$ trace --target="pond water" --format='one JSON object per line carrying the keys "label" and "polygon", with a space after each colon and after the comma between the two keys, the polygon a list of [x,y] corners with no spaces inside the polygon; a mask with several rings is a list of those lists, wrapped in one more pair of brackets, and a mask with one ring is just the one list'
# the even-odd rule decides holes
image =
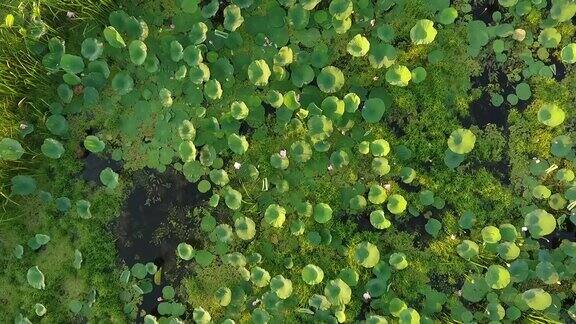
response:
{"label": "pond water", "polygon": [[[153,285],[153,291],[145,295],[139,308],[149,314],[158,315],[156,309],[163,286],[173,283],[177,284],[181,280],[182,273],[178,273],[176,266],[176,248],[178,244],[184,241],[194,246],[197,240],[199,228],[198,221],[191,216],[191,211],[209,198],[210,193],[199,193],[196,184],[188,182],[181,173],[172,169],[162,173],[152,170],[146,170],[129,173],[123,172],[122,177],[131,176],[133,187],[125,201],[121,215],[111,225],[111,229],[115,234],[119,262],[129,267],[138,262],[143,263],[154,262],[162,272],[161,285]],[[83,179],[89,182],[99,184],[99,173],[108,166],[116,172],[121,172],[122,164],[97,154],[88,154],[85,159],[85,168],[81,175]]]}
{"label": "pond water", "polygon": [[107,157],[91,153],[90,153],[85,156],[84,161],[84,169],[80,176],[86,181],[93,184],[100,184],[99,176],[101,171],[108,167],[109,167],[114,171],[118,173],[122,168],[122,164]]}
{"label": "pond water", "polygon": [[130,266],[138,262],[143,263],[154,262],[162,272],[162,285],[154,285],[154,290],[150,293],[145,295],[140,308],[151,314],[155,314],[162,287],[171,283],[177,284],[182,274],[179,274],[176,265],[176,248],[179,243],[186,241],[194,246],[199,233],[199,228],[197,220],[191,216],[192,209],[208,199],[209,195],[198,192],[196,184],[188,182],[180,172],[170,169],[163,173],[147,170],[136,172],[133,176],[134,187],[125,202],[123,212],[117,221],[115,231],[118,237],[117,244],[120,262]]}

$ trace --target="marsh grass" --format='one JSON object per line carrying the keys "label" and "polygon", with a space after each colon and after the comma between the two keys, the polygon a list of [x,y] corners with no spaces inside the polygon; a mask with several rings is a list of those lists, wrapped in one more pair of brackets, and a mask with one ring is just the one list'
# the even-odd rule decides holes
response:
{"label": "marsh grass", "polygon": [[[0,210],[5,210],[7,203],[14,203],[7,194],[10,190],[10,179],[15,175],[22,172],[33,173],[40,168],[35,168],[37,145],[41,142],[36,136],[43,133],[42,129],[47,109],[46,100],[54,96],[53,86],[57,81],[54,76],[50,75],[42,64],[42,50],[46,48],[47,39],[57,36],[67,40],[72,35],[84,35],[91,26],[105,24],[109,13],[119,7],[114,0],[51,0],[31,1],[6,0],[0,4],[0,138],[7,137],[21,139],[19,127],[22,122],[32,123],[36,129],[23,144],[28,152],[21,161],[14,162],[0,161]],[[41,19],[45,25],[45,34],[38,39],[31,38],[27,31],[30,21]],[[5,24],[5,17],[9,14],[14,15],[14,23],[10,26]]]}

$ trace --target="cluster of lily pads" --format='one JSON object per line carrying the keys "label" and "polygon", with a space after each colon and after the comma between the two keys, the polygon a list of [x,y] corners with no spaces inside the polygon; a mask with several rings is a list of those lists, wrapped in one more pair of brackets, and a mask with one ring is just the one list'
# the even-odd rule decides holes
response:
{"label": "cluster of lily pads", "polygon": [[[402,1],[239,0],[228,3],[176,0],[176,14],[168,25],[157,19],[145,20],[120,9],[111,13],[105,28],[80,42],[79,54],[69,50],[63,40],[51,37],[41,64],[61,81],[43,126],[47,133],[38,153],[12,138],[0,139],[0,159],[15,162],[27,154],[57,161],[66,153],[66,143],[74,139],[88,154],[107,155],[123,164],[125,171],[149,168],[162,172],[172,167],[210,198],[196,209],[201,237],[180,243],[174,252],[180,266],[193,281],[226,270],[234,274],[215,286],[203,287],[203,299],[192,299],[178,281],[163,287],[156,314],[146,314],[137,304],[161,282],[162,269],[152,262],[134,264],[120,274],[122,308],[128,318],[143,318],[145,323],[311,322],[424,323],[447,320],[468,322],[560,321],[575,317],[576,242],[565,239],[555,248],[540,247],[558,229],[576,224],[576,201],[574,129],[551,138],[549,159],[538,158],[530,162],[530,174],[523,179],[522,216],[510,223],[481,225],[470,210],[458,216],[457,226],[442,221],[440,212],[449,208],[440,188],[429,187],[411,157],[414,153],[392,133],[386,119],[396,108],[387,93],[369,87],[376,81],[385,92],[416,87],[435,73],[423,60],[410,60],[409,51],[428,53],[428,62],[442,61],[444,53],[428,48],[461,16],[466,25],[468,56],[485,55],[490,41],[496,62],[523,60],[523,66],[509,75],[515,93],[490,93],[495,107],[507,100],[511,106],[531,98],[531,76],[552,77],[555,71],[544,64],[551,52],[567,64],[576,63],[576,44],[561,46],[561,29],[576,13],[576,4],[566,0],[555,0],[547,12],[545,0],[498,0],[502,12],[494,12],[491,25],[468,17],[474,7],[437,0],[418,4],[408,27],[386,23],[389,14],[401,14],[412,4]],[[450,295],[426,285],[410,295],[400,288],[413,267],[423,267],[420,258],[411,249],[386,245],[383,236],[396,234],[407,221],[425,218],[424,231],[434,239],[450,241],[450,254],[466,269],[460,289]],[[93,217],[88,199],[69,200],[40,190],[33,176],[22,174],[11,178],[11,197],[36,195],[49,207],[86,219]],[[471,129],[459,127],[446,136],[443,162],[456,178],[458,170],[475,147],[477,136]],[[561,129],[573,113],[553,102],[545,102],[533,116],[544,128]],[[538,35],[507,22],[530,16],[535,11],[549,13]],[[91,289],[83,300],[69,301],[71,316],[87,317],[96,300],[96,291]],[[98,175],[104,191],[117,191],[124,175],[106,167]],[[45,276],[36,265],[26,272],[27,283],[35,289],[45,289]],[[26,242],[31,251],[40,251],[51,239],[40,232]],[[71,138],[71,121],[84,121],[89,132],[81,138]],[[78,271],[85,260],[78,249],[70,263]],[[12,255],[20,260],[26,252],[24,245],[16,245]],[[48,312],[40,301],[34,301],[37,317]],[[354,220],[370,223],[369,229],[358,230]],[[447,235],[446,225],[456,227],[460,236]],[[367,82],[355,74],[363,72],[375,75]],[[17,323],[28,321],[24,315],[17,314]]]}

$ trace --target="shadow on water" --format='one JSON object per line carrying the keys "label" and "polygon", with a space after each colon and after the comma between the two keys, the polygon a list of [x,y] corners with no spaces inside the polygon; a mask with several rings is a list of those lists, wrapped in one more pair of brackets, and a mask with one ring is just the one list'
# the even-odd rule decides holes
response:
{"label": "shadow on water", "polygon": [[[188,182],[180,172],[170,169],[163,173],[150,170],[139,171],[133,174],[134,187],[125,201],[123,211],[115,223],[111,223],[111,228],[116,234],[118,238],[116,244],[118,251],[120,262],[130,267],[137,262],[143,263],[154,262],[162,272],[162,280],[161,285],[153,285],[153,290],[144,296],[140,309],[149,314],[157,314],[158,299],[162,294],[162,287],[171,283],[177,283],[183,275],[176,270],[176,247],[183,241],[193,245],[198,245],[198,225],[190,215],[191,211],[208,199],[211,193],[199,193],[196,184]],[[85,167],[80,176],[85,180],[91,183],[99,183],[101,171],[108,167],[119,173],[123,167],[121,163],[96,154],[87,154],[85,158]]]}
{"label": "shadow on water", "polygon": [[450,295],[461,288],[464,283],[464,278],[459,278],[456,282],[452,283],[447,275],[435,273],[429,273],[429,277],[430,279],[429,284],[434,290],[445,293],[445,294]]}
{"label": "shadow on water", "polygon": [[565,65],[555,56],[553,55],[549,57],[553,67],[553,78],[558,82],[562,81],[565,78],[566,74],[566,69]]}
{"label": "shadow on water", "polygon": [[544,238],[537,239],[539,243],[542,248],[551,250],[559,247],[563,240],[566,240],[574,242],[576,241],[576,226],[569,220],[565,222],[565,229],[556,229],[552,234],[548,235]]}
{"label": "shadow on water", "polygon": [[408,215],[400,222],[395,222],[393,226],[396,231],[400,232],[404,232],[409,233],[414,235],[413,245],[419,249],[423,249],[427,247],[429,242],[432,236],[426,232],[425,226],[428,220],[428,218],[423,215],[415,216]]}
{"label": "shadow on water", "polygon": [[140,308],[150,314],[157,314],[158,297],[162,295],[161,291],[163,286],[172,283],[177,283],[181,276],[176,267],[176,248],[178,244],[184,241],[194,246],[198,246],[198,223],[190,214],[194,207],[199,206],[209,197],[209,193],[203,194],[198,191],[196,184],[188,182],[182,174],[170,168],[164,173],[148,170],[136,172],[133,177],[134,187],[125,202],[123,212],[113,226],[118,239],[116,243],[120,261],[129,267],[138,262],[143,263],[154,262],[162,272],[162,285],[153,285],[153,291],[144,296]]}
{"label": "shadow on water", "polygon": [[495,0],[477,0],[472,3],[472,15],[475,20],[480,20],[488,25],[493,22],[492,16],[494,12],[499,11],[499,3]]}
{"label": "shadow on water", "polygon": [[85,156],[84,165],[84,169],[81,174],[82,179],[90,183],[100,183],[100,172],[109,166],[114,172],[118,172],[122,169],[122,164],[107,157],[91,153],[90,153]]}

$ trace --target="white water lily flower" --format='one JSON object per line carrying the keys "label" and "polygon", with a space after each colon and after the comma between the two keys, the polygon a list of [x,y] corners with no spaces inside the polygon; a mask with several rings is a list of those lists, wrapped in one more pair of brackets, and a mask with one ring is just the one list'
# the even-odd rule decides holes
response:
{"label": "white water lily flower", "polygon": [[241,166],[241,163],[237,162],[234,163],[234,168],[237,170],[239,170]]}
{"label": "white water lily flower", "polygon": [[369,301],[371,298],[371,294],[370,296],[369,292],[365,292],[363,295],[363,297],[365,301]]}

